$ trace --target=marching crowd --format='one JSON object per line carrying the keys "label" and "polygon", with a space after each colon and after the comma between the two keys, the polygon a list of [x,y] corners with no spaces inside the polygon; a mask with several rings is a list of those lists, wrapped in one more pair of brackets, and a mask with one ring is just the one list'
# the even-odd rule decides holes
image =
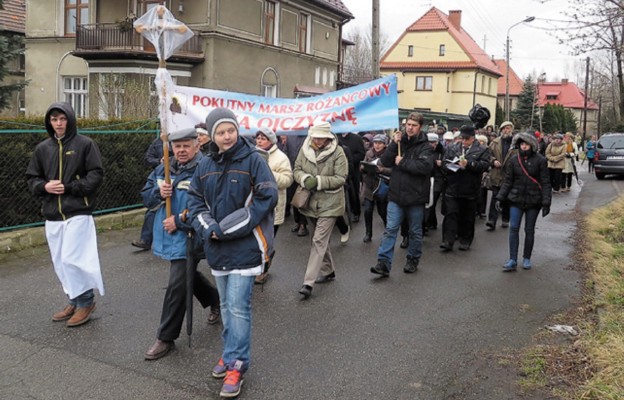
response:
{"label": "marching crowd", "polygon": [[[511,121],[502,122],[497,132],[487,125],[489,111],[477,107],[470,111],[473,124],[448,132],[444,126],[425,126],[422,114],[411,113],[398,131],[391,134],[367,132],[335,134],[329,121],[311,126],[305,136],[278,135],[270,129],[261,128],[251,138],[240,135],[236,115],[226,108],[213,109],[202,123],[168,134],[170,153],[164,153],[161,138],[156,139],[145,155],[153,169],[141,193],[147,210],[140,238],[131,243],[170,262],[170,273],[155,342],[145,353],[145,360],[156,360],[168,354],[179,336],[185,314],[189,274],[192,278],[192,292],[203,307],[209,309],[208,323],[222,322],[223,353],[212,370],[212,376],[223,380],[222,397],[235,397],[240,393],[243,377],[250,364],[252,286],[266,282],[274,255],[273,240],[290,213],[295,223],[290,232],[299,236],[311,236],[309,254],[300,292],[303,300],[310,298],[315,284],[328,283],[336,278],[336,266],[331,253],[330,238],[336,226],[344,243],[350,239],[351,224],[359,221],[363,210],[365,230],[363,242],[372,243],[374,213],[382,219],[384,230],[380,237],[376,261],[369,271],[386,278],[393,268],[396,243],[400,234],[400,247],[407,249],[403,272],[416,273],[423,250],[423,236],[441,228],[440,251],[469,251],[473,242],[477,218],[486,219],[487,230],[495,230],[500,216],[502,227],[509,227],[509,256],[502,265],[504,272],[516,271],[520,258],[522,268],[530,271],[536,221],[540,213],[544,217],[549,214],[552,194],[569,192],[575,173],[579,148],[572,133],[541,135],[537,132],[515,132]],[[77,133],[75,114],[67,103],[52,103],[44,119],[49,138],[36,147],[26,173],[30,191],[42,199],[46,234],[55,271],[70,302],[51,318],[73,327],[87,323],[95,308],[94,289],[104,294],[92,214],[103,171],[99,150],[93,141]],[[210,267],[216,286],[194,268],[204,257]],[[520,230],[523,219],[525,238],[519,259]],[[589,158],[596,144],[593,137],[585,146]],[[439,225],[437,208],[443,217]]]}

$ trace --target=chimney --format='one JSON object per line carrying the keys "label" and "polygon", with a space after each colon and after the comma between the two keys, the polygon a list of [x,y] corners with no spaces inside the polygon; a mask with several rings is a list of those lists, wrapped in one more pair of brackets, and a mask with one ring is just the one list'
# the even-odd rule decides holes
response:
{"label": "chimney", "polygon": [[457,30],[461,30],[461,15],[462,11],[460,10],[450,10],[449,13],[449,21]]}
{"label": "chimney", "polygon": [[568,79],[567,78],[563,78],[561,81],[562,84],[565,85],[568,83]]}

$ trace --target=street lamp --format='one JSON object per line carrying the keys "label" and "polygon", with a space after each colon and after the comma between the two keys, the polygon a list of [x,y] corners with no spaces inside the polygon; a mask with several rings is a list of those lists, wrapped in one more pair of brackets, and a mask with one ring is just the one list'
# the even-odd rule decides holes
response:
{"label": "street lamp", "polygon": [[509,121],[510,119],[510,108],[509,87],[509,75],[510,71],[509,60],[509,53],[510,51],[509,46],[510,42],[509,33],[512,28],[523,23],[532,22],[535,18],[534,16],[530,16],[519,22],[514,24],[508,28],[507,32],[506,43],[506,79],[505,102],[505,112],[506,120]]}

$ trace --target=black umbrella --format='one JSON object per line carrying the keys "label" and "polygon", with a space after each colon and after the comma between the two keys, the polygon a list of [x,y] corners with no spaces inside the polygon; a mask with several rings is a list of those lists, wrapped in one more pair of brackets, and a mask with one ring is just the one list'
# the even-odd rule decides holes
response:
{"label": "black umbrella", "polygon": [[197,265],[193,255],[194,240],[193,236],[193,232],[192,230],[187,233],[186,252],[186,267],[187,265],[186,274],[186,317],[188,341],[188,346],[191,347],[192,324],[193,314],[194,277]]}
{"label": "black umbrella", "polygon": [[579,179],[578,175],[577,168],[575,164],[574,159],[571,159],[575,177],[578,185],[580,186],[584,183]]}

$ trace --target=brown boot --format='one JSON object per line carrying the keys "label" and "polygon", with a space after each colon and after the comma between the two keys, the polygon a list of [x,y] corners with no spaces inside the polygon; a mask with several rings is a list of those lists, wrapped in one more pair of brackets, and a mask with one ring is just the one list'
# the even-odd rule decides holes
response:
{"label": "brown boot", "polygon": [[90,306],[86,307],[80,307],[76,309],[72,317],[68,320],[66,325],[69,327],[74,327],[82,325],[89,321],[91,313],[94,311],[96,306],[94,301]]}
{"label": "brown boot", "polygon": [[52,316],[52,320],[56,322],[63,321],[64,321],[71,318],[74,313],[76,309],[76,307],[70,304],[68,304],[63,310],[56,313]]}
{"label": "brown boot", "polygon": [[218,323],[220,319],[220,307],[218,306],[211,306],[210,308],[210,312],[208,316],[207,322],[212,325]]}
{"label": "brown boot", "polygon": [[174,341],[164,341],[157,339],[156,341],[144,355],[145,360],[156,360],[163,357],[169,353],[174,347]]}

